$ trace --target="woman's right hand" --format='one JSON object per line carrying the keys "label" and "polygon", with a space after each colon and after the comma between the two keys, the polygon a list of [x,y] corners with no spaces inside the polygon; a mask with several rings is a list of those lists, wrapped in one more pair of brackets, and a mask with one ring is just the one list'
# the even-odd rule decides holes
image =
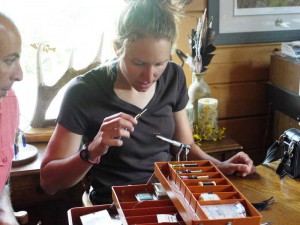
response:
{"label": "woman's right hand", "polygon": [[89,145],[88,148],[90,152],[90,157],[92,160],[97,158],[99,156],[106,154],[110,146],[122,146],[123,144],[122,138],[130,138],[130,133],[134,131],[134,127],[137,123],[137,120],[129,114],[123,113],[121,112],[105,118],[97,134]]}

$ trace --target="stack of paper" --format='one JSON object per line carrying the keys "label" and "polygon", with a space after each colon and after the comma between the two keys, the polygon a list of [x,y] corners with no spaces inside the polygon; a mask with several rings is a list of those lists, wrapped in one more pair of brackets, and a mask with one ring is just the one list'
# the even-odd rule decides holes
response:
{"label": "stack of paper", "polygon": [[82,224],[83,225],[122,225],[121,220],[115,218],[111,218],[107,210],[103,210],[89,214],[81,216],[80,217]]}
{"label": "stack of paper", "polygon": [[282,54],[295,58],[300,58],[300,41],[295,41],[291,42],[283,42],[281,45],[281,50]]}

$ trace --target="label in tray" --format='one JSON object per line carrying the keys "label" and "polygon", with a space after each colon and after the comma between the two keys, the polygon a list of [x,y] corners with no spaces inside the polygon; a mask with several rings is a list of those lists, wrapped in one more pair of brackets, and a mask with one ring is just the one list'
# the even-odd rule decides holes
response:
{"label": "label in tray", "polygon": [[80,217],[82,224],[83,225],[98,225],[105,224],[116,225],[120,225],[122,224],[121,220],[112,219],[107,210],[103,210],[96,212],[81,216]]}
{"label": "label in tray", "polygon": [[157,217],[158,223],[178,223],[176,216],[167,214],[157,214]]}
{"label": "label in tray", "polygon": [[138,201],[153,200],[155,199],[153,195],[154,194],[151,194],[147,192],[142,192],[144,193],[138,193],[137,192],[136,197]]}
{"label": "label in tray", "polygon": [[238,202],[234,204],[225,204],[209,205],[205,205],[201,206],[202,210],[205,212],[206,216],[210,219],[216,219],[235,218],[242,218],[246,217],[246,211],[243,205],[239,202]]}

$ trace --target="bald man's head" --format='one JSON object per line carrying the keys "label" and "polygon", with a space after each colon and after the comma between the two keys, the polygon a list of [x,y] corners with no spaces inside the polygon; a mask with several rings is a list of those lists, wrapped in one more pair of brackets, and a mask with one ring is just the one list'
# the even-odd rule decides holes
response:
{"label": "bald man's head", "polygon": [[18,30],[18,29],[14,23],[9,17],[4,14],[0,12],[0,32],[12,32],[19,36],[20,36],[20,34]]}
{"label": "bald man's head", "polygon": [[21,37],[19,32],[16,26],[11,19],[7,17],[7,16],[0,12],[0,99],[6,96],[8,90],[10,90],[15,80],[16,81],[22,80],[23,74],[20,64],[21,46]]}

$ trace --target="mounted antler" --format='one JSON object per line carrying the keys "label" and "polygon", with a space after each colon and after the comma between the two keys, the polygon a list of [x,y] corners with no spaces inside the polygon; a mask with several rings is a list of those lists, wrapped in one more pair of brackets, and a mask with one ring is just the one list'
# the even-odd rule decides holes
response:
{"label": "mounted antler", "polygon": [[56,119],[50,119],[46,120],[45,117],[47,111],[50,105],[54,98],[57,94],[59,90],[73,78],[83,74],[96,67],[101,64],[101,58],[103,43],[103,34],[102,34],[99,48],[95,58],[89,65],[84,68],[77,70],[73,69],[73,53],[71,54],[69,66],[65,73],[62,76],[53,86],[49,86],[45,85],[43,79],[41,57],[41,53],[45,45],[39,43],[37,50],[37,77],[38,85],[37,96],[37,100],[34,113],[33,118],[30,124],[32,128],[40,128],[53,127],[56,123]]}

